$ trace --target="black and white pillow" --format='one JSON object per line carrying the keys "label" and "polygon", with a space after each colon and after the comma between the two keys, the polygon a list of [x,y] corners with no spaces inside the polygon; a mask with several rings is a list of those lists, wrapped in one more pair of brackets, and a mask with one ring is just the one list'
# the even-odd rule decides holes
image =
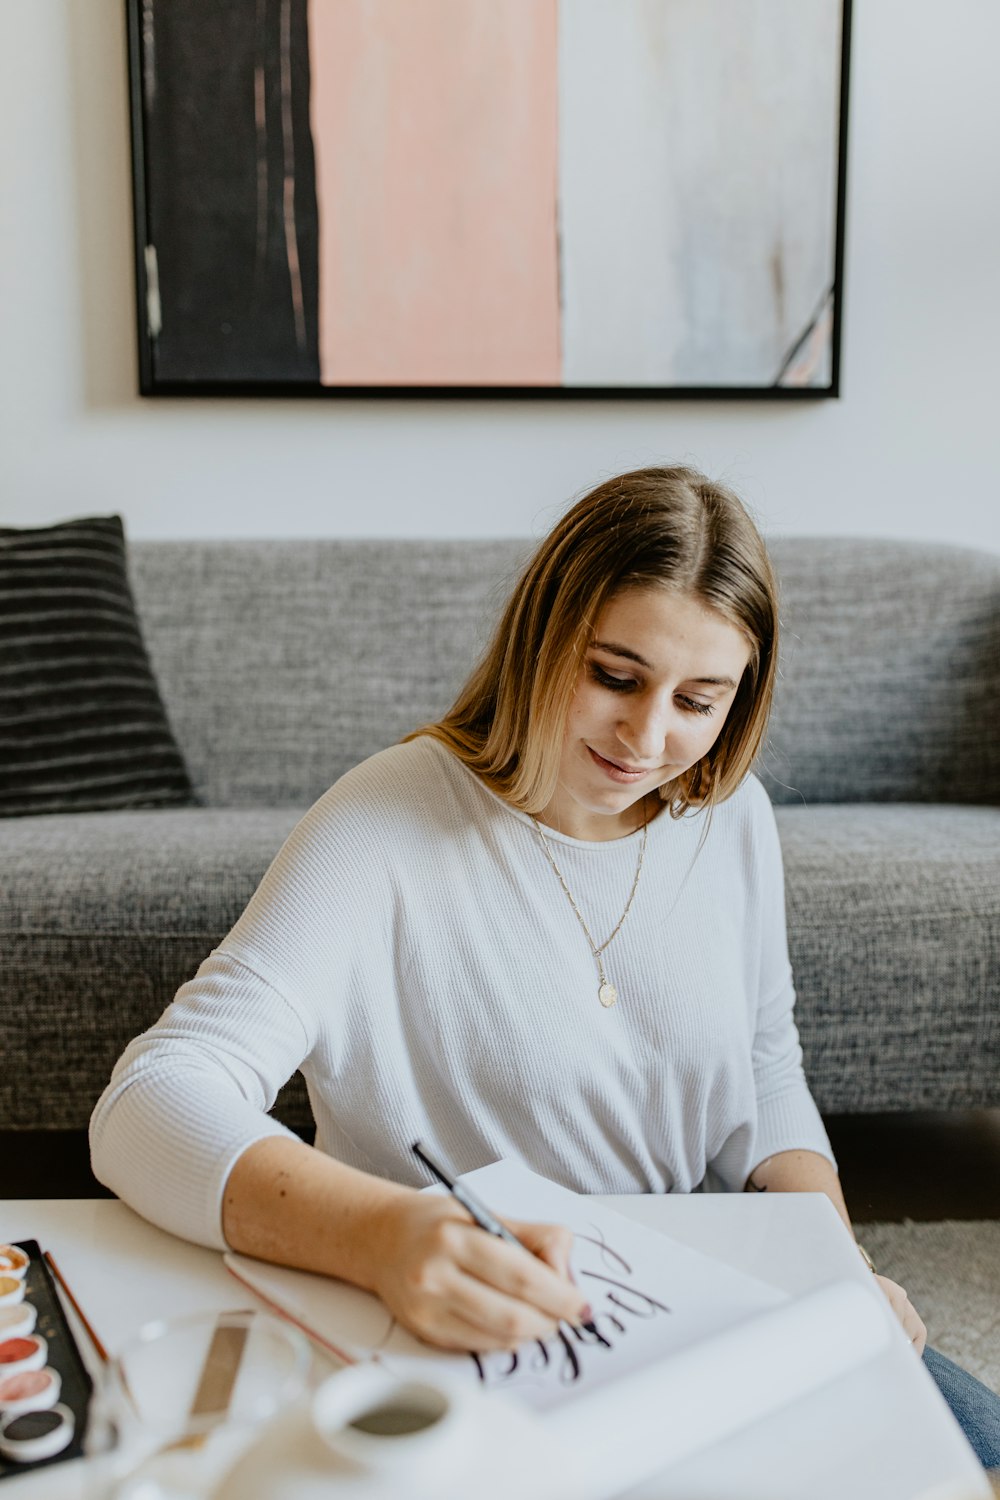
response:
{"label": "black and white pillow", "polygon": [[185,765],[173,736],[144,645],[126,569],[125,538],[120,516],[81,519],[39,529],[0,528],[0,816],[185,805],[195,801]]}

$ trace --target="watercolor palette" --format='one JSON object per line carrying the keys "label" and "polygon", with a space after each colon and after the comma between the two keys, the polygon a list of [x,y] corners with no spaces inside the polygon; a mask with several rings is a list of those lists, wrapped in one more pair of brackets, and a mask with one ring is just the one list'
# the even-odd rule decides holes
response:
{"label": "watercolor palette", "polygon": [[0,1245],[0,1401],[0,1480],[81,1455],[92,1383],[65,1315],[53,1279],[36,1240]]}

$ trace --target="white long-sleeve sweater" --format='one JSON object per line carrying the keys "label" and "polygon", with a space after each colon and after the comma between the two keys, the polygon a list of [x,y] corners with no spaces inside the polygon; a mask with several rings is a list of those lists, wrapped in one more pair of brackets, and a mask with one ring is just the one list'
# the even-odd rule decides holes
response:
{"label": "white long-sleeve sweater", "polygon": [[[703,815],[659,816],[649,826],[645,861],[632,909],[603,958],[620,1003],[602,1008],[595,959],[543,849],[533,819],[510,808],[436,741],[423,738],[379,753],[340,779],[294,829],[238,923],[154,1025],[127,1048],[93,1114],[91,1136],[95,1174],[142,1214],[183,1237],[222,1248],[221,1199],[229,1170],[249,1144],[285,1129],[266,1115],[279,1088],[298,1066],[307,1080],[320,1149],[357,1168],[417,1186],[426,1181],[409,1148],[420,1137],[462,1172],[507,1155],[580,1192],[622,1193],[740,1189],[756,1163],[783,1149],[804,1148],[833,1156],[802,1071],[786,937],[781,856],[770,802],[752,776],[714,814],[702,848]],[[602,942],[620,918],[635,874],[640,835],[592,844],[546,830],[550,846],[596,942]]]}

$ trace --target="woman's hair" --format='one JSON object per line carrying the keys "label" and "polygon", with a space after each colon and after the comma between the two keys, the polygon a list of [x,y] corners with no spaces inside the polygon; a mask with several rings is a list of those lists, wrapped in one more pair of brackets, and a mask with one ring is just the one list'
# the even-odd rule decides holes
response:
{"label": "woman's hair", "polygon": [[693,469],[679,466],[635,470],[605,482],[576,503],[541,543],[516,584],[484,655],[445,716],[406,738],[424,734],[437,738],[505,800],[529,814],[543,810],[555,792],[567,717],[584,658],[604,605],[625,588],[660,586],[698,599],[740,630],[751,645],[751,655],[719,738],[701,761],[660,789],[675,818],[693,807],[712,807],[732,794],[751,767],[765,734],[776,672],[778,619],[775,578],[762,538],[736,494]]}

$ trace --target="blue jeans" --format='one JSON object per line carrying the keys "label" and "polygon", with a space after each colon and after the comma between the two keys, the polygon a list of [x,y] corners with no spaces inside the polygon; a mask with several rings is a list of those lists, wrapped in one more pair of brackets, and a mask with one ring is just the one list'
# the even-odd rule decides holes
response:
{"label": "blue jeans", "polygon": [[923,1357],[926,1366],[984,1468],[1000,1468],[1000,1397],[971,1375],[931,1347],[926,1345]]}

